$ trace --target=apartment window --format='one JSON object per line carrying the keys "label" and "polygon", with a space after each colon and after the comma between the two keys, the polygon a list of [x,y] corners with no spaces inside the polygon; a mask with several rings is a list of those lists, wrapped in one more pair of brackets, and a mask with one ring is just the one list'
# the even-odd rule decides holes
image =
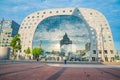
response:
{"label": "apartment window", "polygon": [[72,12],[72,10],[69,11]]}
{"label": "apartment window", "polygon": [[108,36],[108,38],[111,38],[111,36]]}
{"label": "apartment window", "polygon": [[8,35],[8,37],[11,37],[11,35]]}
{"label": "apartment window", "polygon": [[7,45],[4,46],[7,47]]}
{"label": "apartment window", "polygon": [[7,35],[7,31],[5,34]]}
{"label": "apartment window", "polygon": [[34,18],[34,16],[31,17]]}
{"label": "apartment window", "polygon": [[29,25],[28,30],[30,27]]}
{"label": "apartment window", "polygon": [[26,17],[29,19],[31,17]]}
{"label": "apartment window", "polygon": [[39,18],[39,16],[36,17]]}
{"label": "apartment window", "polygon": [[89,14],[92,15],[92,13]]}
{"label": "apartment window", "polygon": [[42,19],[44,17],[42,14]]}
{"label": "apartment window", "polygon": [[110,28],[106,27],[107,30]]}
{"label": "apartment window", "polygon": [[65,11],[66,10],[63,10],[63,14]]}
{"label": "apartment window", "polygon": [[52,12],[53,11],[50,11],[50,15]]}
{"label": "apartment window", "polygon": [[57,14],[59,11],[56,11]]}
{"label": "apartment window", "polygon": [[113,54],[113,50],[110,50],[110,53]]}
{"label": "apartment window", "polygon": [[99,54],[103,53],[101,52],[103,51],[99,50]]}
{"label": "apartment window", "polygon": [[111,42],[113,40],[108,40]]}
{"label": "apartment window", "polygon": [[43,12],[43,14],[46,14],[46,12]]}
{"label": "apartment window", "polygon": [[108,54],[107,50],[104,50],[104,53],[107,54]]}
{"label": "apartment window", "polygon": [[79,12],[79,10],[76,11]]}
{"label": "apartment window", "polygon": [[104,25],[107,26],[107,24]]}
{"label": "apartment window", "polygon": [[93,54],[96,54],[96,50],[93,50]]}
{"label": "apartment window", "polygon": [[39,11],[37,14],[39,15]]}
{"label": "apartment window", "polygon": [[106,40],[103,41],[106,42]]}

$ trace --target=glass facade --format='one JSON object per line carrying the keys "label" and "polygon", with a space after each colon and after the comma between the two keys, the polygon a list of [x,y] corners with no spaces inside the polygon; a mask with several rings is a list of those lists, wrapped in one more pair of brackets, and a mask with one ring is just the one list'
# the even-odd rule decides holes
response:
{"label": "glass facade", "polygon": [[[35,47],[39,47],[41,45],[45,52],[50,53],[52,53],[54,51],[61,52],[61,48],[63,48],[65,50],[66,47],[67,51],[74,53],[78,53],[88,51],[90,50],[90,37],[89,32],[87,27],[88,27],[82,19],[76,16],[72,15],[60,15],[58,16],[53,16],[45,19],[41,22],[39,24],[37,27],[36,32],[35,30],[33,41],[33,45],[32,43],[33,48]],[[72,42],[73,43],[68,45],[66,44],[62,46],[60,46],[60,42],[63,38],[65,34],[66,33],[69,38]]]}
{"label": "glass facade", "polygon": [[10,46],[10,42],[11,42],[13,36],[15,36],[18,32],[20,25],[15,22],[11,20],[5,20],[3,21],[4,22],[0,21],[1,30],[0,28],[1,32],[0,37],[0,46],[1,46],[5,47]]}

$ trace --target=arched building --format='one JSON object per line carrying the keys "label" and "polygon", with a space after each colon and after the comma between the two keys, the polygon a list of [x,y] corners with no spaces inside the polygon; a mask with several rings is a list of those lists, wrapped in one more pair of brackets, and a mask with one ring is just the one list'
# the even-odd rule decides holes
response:
{"label": "arched building", "polygon": [[[114,48],[114,44],[111,30],[108,22],[104,15],[98,11],[92,9],[84,8],[57,8],[59,9],[55,9],[43,10],[32,13],[26,17],[25,18],[22,22],[20,27],[19,34],[21,35],[22,45],[22,49],[21,53],[25,54],[24,53],[24,52],[29,46],[32,50],[33,47],[37,47],[41,45],[44,50],[48,53],[53,52],[51,51],[56,51],[60,52],[60,40],[62,40],[64,34],[67,33],[72,42],[72,51],[71,53],[78,55],[83,55],[85,52],[87,59],[89,59],[91,61],[103,60],[107,59],[111,62],[114,58],[115,52],[114,54],[115,49]],[[83,59],[86,57],[82,58]]]}

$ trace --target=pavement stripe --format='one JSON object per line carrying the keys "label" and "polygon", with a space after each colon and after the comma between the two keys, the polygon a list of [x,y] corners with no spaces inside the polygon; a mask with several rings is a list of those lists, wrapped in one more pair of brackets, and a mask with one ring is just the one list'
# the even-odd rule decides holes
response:
{"label": "pavement stripe", "polygon": [[109,72],[99,68],[95,68],[98,70],[108,74],[117,78],[120,79],[120,75],[117,75],[113,73]]}
{"label": "pavement stripe", "polygon": [[25,63],[23,64],[14,64],[13,66],[13,64],[9,66],[1,65],[0,68],[11,68],[15,67],[24,66],[33,65],[29,63]]}
{"label": "pavement stripe", "polygon": [[1,73],[0,76],[2,76],[10,74],[16,73],[24,71],[28,71],[33,69],[42,68],[44,66],[39,66],[37,67],[29,68],[21,70],[18,70],[13,72]]}
{"label": "pavement stripe", "polygon": [[64,74],[64,71],[68,68],[63,68],[56,73],[47,79],[48,80],[55,80],[59,77],[60,77],[63,72]]}
{"label": "pavement stripe", "polygon": [[115,68],[109,68],[116,71],[120,71],[119,67],[118,69],[116,68]]}

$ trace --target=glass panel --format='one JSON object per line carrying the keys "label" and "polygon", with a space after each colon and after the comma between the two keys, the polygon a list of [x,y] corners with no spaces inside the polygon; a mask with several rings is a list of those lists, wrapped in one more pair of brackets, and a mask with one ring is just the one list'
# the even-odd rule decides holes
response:
{"label": "glass panel", "polygon": [[36,30],[34,36],[32,44],[33,48],[35,47],[39,47],[41,45],[45,52],[48,53],[52,53],[54,51],[58,53],[58,52],[62,52],[66,54],[63,56],[67,56],[72,53],[83,53],[81,54],[87,53],[90,49],[90,44],[91,46],[89,33],[87,27],[88,27],[87,24],[84,23],[82,19],[76,16],[70,15],[72,16],[66,15],[60,15],[58,16],[53,16],[45,19],[38,25]]}

